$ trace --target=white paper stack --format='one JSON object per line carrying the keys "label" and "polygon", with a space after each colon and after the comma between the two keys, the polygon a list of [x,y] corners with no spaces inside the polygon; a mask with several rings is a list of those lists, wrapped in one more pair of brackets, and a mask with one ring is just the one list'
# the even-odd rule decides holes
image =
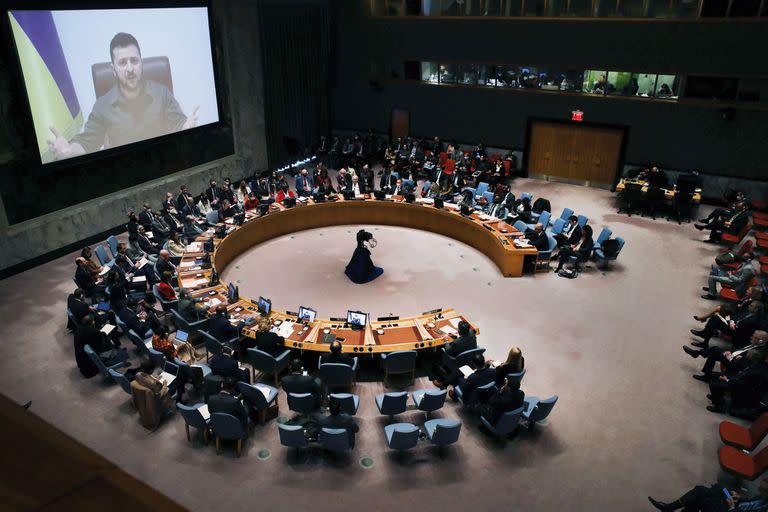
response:
{"label": "white paper stack", "polygon": [[109,324],[105,324],[99,331],[105,334],[108,335],[116,328],[116,326]]}

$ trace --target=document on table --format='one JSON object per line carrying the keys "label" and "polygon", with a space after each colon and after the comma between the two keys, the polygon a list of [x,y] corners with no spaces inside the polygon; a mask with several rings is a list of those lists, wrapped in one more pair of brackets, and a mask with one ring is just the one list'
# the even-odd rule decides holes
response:
{"label": "document on table", "polygon": [[131,282],[146,282],[146,276],[140,275],[135,275],[131,277]]}
{"label": "document on table", "polygon": [[158,378],[166,383],[166,385],[170,385],[176,378],[176,376],[167,372],[163,371],[159,376]]}
{"label": "document on table", "polygon": [[460,372],[461,371],[465,378],[472,374],[473,372],[472,368],[468,365],[464,365],[459,368]]}
{"label": "document on table", "polygon": [[495,218],[491,216],[483,213],[479,213],[478,216],[480,220],[485,221],[493,220]]}
{"label": "document on table", "polygon": [[293,334],[293,323],[284,322],[278,327],[274,327],[270,330],[273,332],[284,338],[288,338],[289,336]]}
{"label": "document on table", "polygon": [[105,324],[99,331],[105,334],[108,335],[116,328],[116,326],[109,324]]}
{"label": "document on table", "polygon": [[197,279],[189,284],[191,285],[189,286],[196,286],[203,285],[208,283],[208,280],[206,279]]}
{"label": "document on table", "polygon": [[186,247],[186,251],[189,252],[199,252],[203,249],[200,242],[192,242]]}
{"label": "document on table", "polygon": [[214,307],[222,303],[223,302],[219,299],[214,297],[209,302],[210,306],[208,307]]}
{"label": "document on table", "polygon": [[268,399],[270,392],[270,387],[262,384],[255,384],[254,387],[256,387],[263,395],[266,401]]}
{"label": "document on table", "polygon": [[208,408],[208,404],[203,404],[202,406],[198,408],[198,410],[205,421],[208,421],[210,417],[210,413]]}
{"label": "document on table", "polygon": [[137,269],[141,269],[142,267],[148,263],[148,262],[147,258],[143,257],[135,264],[135,266]]}
{"label": "document on table", "polygon": [[440,328],[440,331],[445,334],[456,336],[458,335],[458,331],[455,329],[449,326],[444,326]]}
{"label": "document on table", "polygon": [[527,240],[522,239],[518,238],[513,241],[514,245],[519,248],[529,248],[534,246],[527,242]]}
{"label": "document on table", "polygon": [[463,319],[456,317],[458,318],[453,318],[449,320],[449,324],[458,330],[459,324],[462,320]]}
{"label": "document on table", "polygon": [[186,262],[182,262],[178,265],[182,268],[186,268],[190,267],[195,266],[195,262],[193,261],[188,261]]}

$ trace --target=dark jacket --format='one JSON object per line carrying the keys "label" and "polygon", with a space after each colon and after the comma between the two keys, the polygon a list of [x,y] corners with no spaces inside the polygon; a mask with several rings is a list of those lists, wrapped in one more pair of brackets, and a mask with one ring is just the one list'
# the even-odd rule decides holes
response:
{"label": "dark jacket", "polygon": [[446,345],[445,350],[449,356],[454,357],[466,351],[477,348],[477,343],[476,336],[472,334],[468,334],[470,335],[457,337],[455,341]]}
{"label": "dark jacket", "polygon": [[484,415],[489,422],[493,424],[506,412],[513,411],[523,406],[525,394],[521,389],[511,390],[506,392],[500,391],[493,395],[489,400],[487,405],[487,409]]}
{"label": "dark jacket", "polygon": [[212,395],[208,398],[208,409],[211,414],[216,413],[224,413],[229,414],[235,417],[239,420],[244,431],[247,427],[248,419],[246,410],[241,401],[230,394],[222,391],[220,393]]}
{"label": "dark jacket", "polygon": [[476,396],[476,391],[478,387],[485,385],[491,382],[495,382],[496,376],[496,369],[488,367],[484,367],[477,370],[468,377],[461,386],[462,396],[462,401],[467,404],[477,402],[479,397]]}
{"label": "dark jacket", "polygon": [[222,342],[225,342],[239,335],[239,330],[237,326],[231,324],[226,316],[215,314],[209,318],[209,333],[218,340]]}
{"label": "dark jacket", "polygon": [[351,367],[354,365],[354,358],[348,354],[344,353],[337,354],[331,353],[325,353],[320,358],[320,364],[334,363],[343,364],[347,365]]}

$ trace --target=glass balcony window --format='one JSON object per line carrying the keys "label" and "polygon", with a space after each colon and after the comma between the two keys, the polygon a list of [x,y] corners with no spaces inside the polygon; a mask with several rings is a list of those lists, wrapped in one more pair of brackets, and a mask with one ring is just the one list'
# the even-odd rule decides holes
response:
{"label": "glass balcony window", "polygon": [[439,83],[438,70],[438,64],[435,62],[421,62],[421,77],[422,81],[433,83]]}

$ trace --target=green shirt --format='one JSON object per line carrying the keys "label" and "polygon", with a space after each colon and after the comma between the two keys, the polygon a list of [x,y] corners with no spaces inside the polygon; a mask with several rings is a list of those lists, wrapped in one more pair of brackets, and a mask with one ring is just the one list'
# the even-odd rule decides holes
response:
{"label": "green shirt", "polygon": [[105,94],[96,100],[82,133],[76,135],[71,141],[78,143],[89,153],[105,148],[115,147],[175,132],[181,129],[186,119],[177,102],[166,86],[146,79],[142,84],[142,90],[136,99],[127,99],[116,85]]}

